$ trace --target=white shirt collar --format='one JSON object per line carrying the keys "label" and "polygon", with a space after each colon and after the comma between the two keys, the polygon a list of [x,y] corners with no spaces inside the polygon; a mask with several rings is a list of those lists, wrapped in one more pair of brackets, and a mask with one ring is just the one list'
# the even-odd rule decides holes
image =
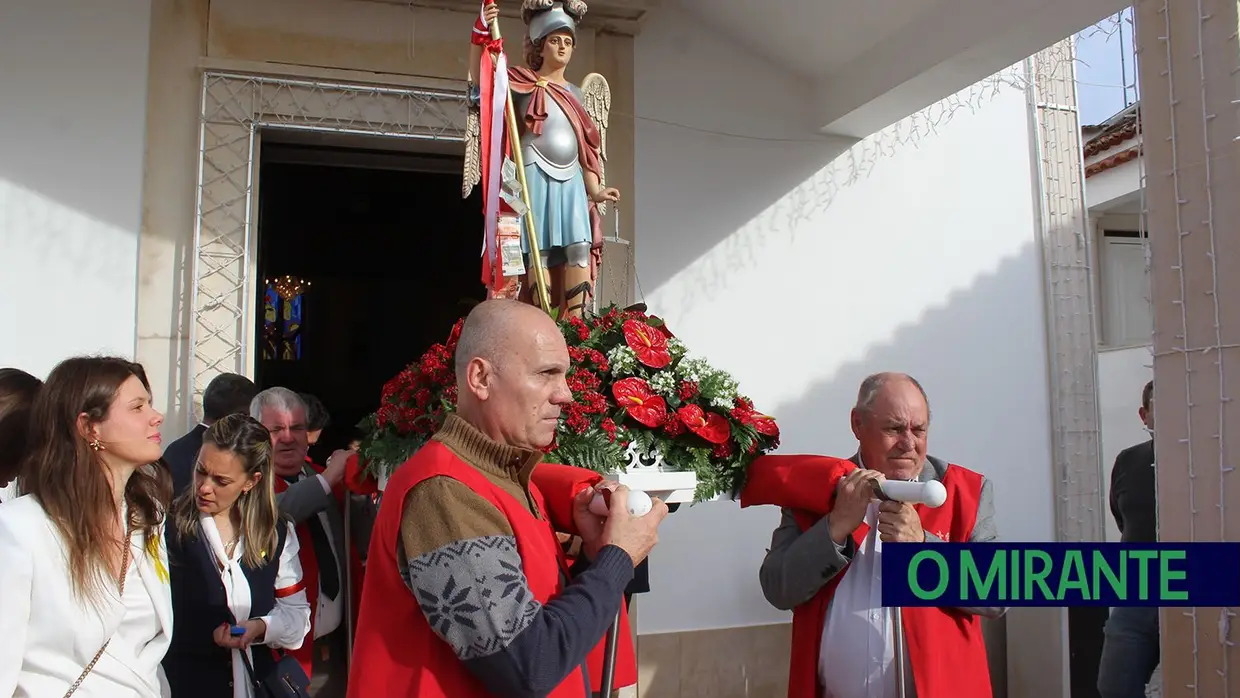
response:
{"label": "white shirt collar", "polygon": [[244,552],[244,540],[239,540],[233,551],[232,560],[227,556],[222,539],[213,517],[206,514],[200,513],[199,518],[203,534],[209,546],[217,561],[224,566],[230,566],[238,564]]}

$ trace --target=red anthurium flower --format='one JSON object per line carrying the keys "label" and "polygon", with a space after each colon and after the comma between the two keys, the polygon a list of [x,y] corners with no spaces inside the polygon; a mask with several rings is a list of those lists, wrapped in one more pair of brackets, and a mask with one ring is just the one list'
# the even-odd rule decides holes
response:
{"label": "red anthurium flower", "polygon": [[667,413],[666,401],[660,396],[656,395],[645,381],[636,377],[628,377],[613,384],[613,393],[618,405],[624,408],[629,416],[645,426],[653,428],[660,426],[666,417]]}
{"label": "red anthurium flower", "polygon": [[674,338],[675,335],[671,332],[666,323],[661,317],[649,316],[653,319],[657,320],[658,325],[656,329],[667,339]]}
{"label": "red anthurium flower", "polygon": [[633,350],[638,360],[646,366],[657,369],[663,368],[671,364],[671,356],[667,346],[667,337],[657,329],[637,320],[627,320],[623,326],[623,331],[628,347]]}
{"label": "red anthurium flower", "polygon": [[682,407],[677,411],[677,415],[690,431],[713,444],[721,444],[726,443],[730,436],[730,427],[727,419],[716,413],[703,411],[701,407],[691,404]]}
{"label": "red anthurium flower", "polygon": [[751,416],[752,420],[752,425],[757,432],[762,435],[779,438],[779,429],[773,417],[754,412]]}

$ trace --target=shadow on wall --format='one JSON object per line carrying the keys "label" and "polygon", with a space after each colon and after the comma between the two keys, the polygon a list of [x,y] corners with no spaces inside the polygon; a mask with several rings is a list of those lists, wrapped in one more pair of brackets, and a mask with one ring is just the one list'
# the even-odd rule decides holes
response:
{"label": "shadow on wall", "polygon": [[[834,455],[849,456],[857,446],[849,427],[849,416],[862,378],[874,372],[888,370],[907,372],[917,378],[928,393],[932,416],[929,453],[987,474],[994,484],[1000,529],[1006,539],[1044,540],[1046,532],[1026,522],[1045,522],[1049,514],[1049,501],[1030,499],[1029,491],[1050,491],[1049,435],[1038,427],[1048,412],[1045,370],[1031,370],[1027,353],[1003,351],[1004,346],[1044,346],[1043,316],[1028,314],[1030,288],[1036,286],[1040,263],[1034,244],[1028,243],[1014,256],[1003,260],[994,272],[977,278],[970,288],[953,294],[944,305],[926,310],[918,322],[898,329],[890,341],[867,348],[864,359],[843,365],[829,379],[814,384],[799,401],[781,406],[776,417],[786,441],[780,452],[789,453],[798,442],[829,444]],[[996,404],[1026,403],[1018,409],[979,411],[976,401],[979,386],[996,397]],[[793,347],[781,352],[784,365],[794,366],[803,350]],[[1031,425],[1029,417],[1042,418]]]}
{"label": "shadow on wall", "polygon": [[[856,444],[847,422],[862,377],[880,370],[901,370],[915,375],[929,393],[933,413],[930,452],[985,474],[995,485],[997,523],[1002,537],[1009,540],[1046,540],[1052,512],[1045,371],[1030,370],[1028,352],[1003,352],[1000,346],[1044,344],[1041,315],[1012,310],[1029,308],[1029,288],[1038,282],[1039,260],[1032,241],[942,305],[926,311],[916,323],[903,326],[886,342],[868,348],[864,359],[846,364],[827,379],[812,384],[802,399],[782,407],[777,415],[784,441],[780,453],[817,452],[844,457],[853,454]],[[757,571],[780,515],[775,507],[740,508],[736,502],[709,502],[682,508],[664,522],[651,564],[651,592],[641,599],[640,633],[680,636],[677,643],[667,636],[651,641],[660,647],[680,647],[674,654],[643,652],[643,682],[662,687],[650,696],[709,695],[720,698],[763,695],[751,691],[756,686],[778,687],[787,678],[787,644],[758,643],[767,656],[746,656],[741,667],[735,654],[724,652],[708,657],[692,648],[704,632],[737,636],[730,640],[711,638],[711,644],[753,644],[749,637],[766,624],[789,620],[790,614],[773,609],[761,595]],[[696,567],[740,556],[754,561],[744,573],[715,578],[708,594],[678,578],[679,560],[693,560]],[[986,628],[997,695],[1005,695],[1005,622]],[[702,623],[689,633],[678,619],[716,617],[721,604],[746,610],[746,623],[712,629]],[[1002,399],[1001,404],[1012,405],[1014,396],[1029,396],[1022,409],[978,410],[971,397],[979,385]],[[813,357],[800,348],[786,348],[782,362],[791,369]],[[728,531],[727,541],[691,539],[702,531]],[[959,415],[975,415],[968,423]]]}
{"label": "shadow on wall", "polygon": [[[1003,95],[1026,89],[1018,68],[1013,67],[990,76],[863,140],[821,134],[811,117],[817,104],[805,82],[735,45],[721,41],[684,10],[664,6],[636,40],[635,59],[637,153],[635,170],[646,177],[664,177],[655,185],[638,181],[637,246],[640,290],[651,292],[675,278],[682,280],[677,298],[661,298],[665,305],[691,306],[717,293],[736,272],[756,267],[763,248],[772,243],[792,243],[798,235],[817,229],[807,224],[828,208],[852,186],[867,179],[886,160],[932,139],[956,117],[972,115]],[[642,241],[659,240],[653,247]],[[913,199],[918,192],[902,192]]]}

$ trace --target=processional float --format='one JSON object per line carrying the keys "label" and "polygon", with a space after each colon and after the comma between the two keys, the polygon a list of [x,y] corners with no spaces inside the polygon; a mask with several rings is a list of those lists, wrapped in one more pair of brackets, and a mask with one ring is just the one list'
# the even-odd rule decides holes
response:
{"label": "processional float", "polygon": [[[690,352],[659,317],[647,314],[644,305],[590,312],[602,249],[602,217],[620,194],[605,183],[606,133],[611,105],[610,87],[602,76],[591,72],[576,86],[564,76],[587,5],[581,0],[523,0],[521,15],[527,29],[522,39],[526,66],[509,66],[503,47],[494,0],[482,0],[472,31],[463,197],[480,184],[485,218],[481,276],[490,298],[517,298],[541,307],[560,321],[573,362],[566,378],[578,384],[547,459],[531,476],[549,504],[546,513],[557,531],[573,533],[572,515],[550,503],[570,503],[581,488],[595,486],[604,476],[673,506],[739,492],[748,466],[779,445],[779,431],[774,419],[757,411],[731,375]],[[457,382],[451,366],[464,319],[457,321],[444,344],[435,344],[384,385],[379,407],[359,425],[364,433],[346,478],[352,491],[381,498],[390,474],[423,446],[456,408]],[[616,664],[620,638],[627,630],[625,606],[587,662],[601,664],[604,694],[610,694],[616,672],[632,668]]]}

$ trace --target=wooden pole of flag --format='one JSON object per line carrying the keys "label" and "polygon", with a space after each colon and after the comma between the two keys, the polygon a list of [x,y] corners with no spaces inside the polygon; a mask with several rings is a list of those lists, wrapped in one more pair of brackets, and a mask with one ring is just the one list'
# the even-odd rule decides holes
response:
{"label": "wooden pole of flag", "polygon": [[[512,147],[513,158],[521,190],[522,200],[527,210],[523,217],[530,251],[530,268],[526,273],[533,276],[538,300],[544,310],[550,314],[553,312],[547,287],[546,273],[542,261],[526,178],[517,120],[510,88],[506,101],[506,113],[507,131]],[[502,38],[497,17],[488,25],[492,39],[497,42]]]}

